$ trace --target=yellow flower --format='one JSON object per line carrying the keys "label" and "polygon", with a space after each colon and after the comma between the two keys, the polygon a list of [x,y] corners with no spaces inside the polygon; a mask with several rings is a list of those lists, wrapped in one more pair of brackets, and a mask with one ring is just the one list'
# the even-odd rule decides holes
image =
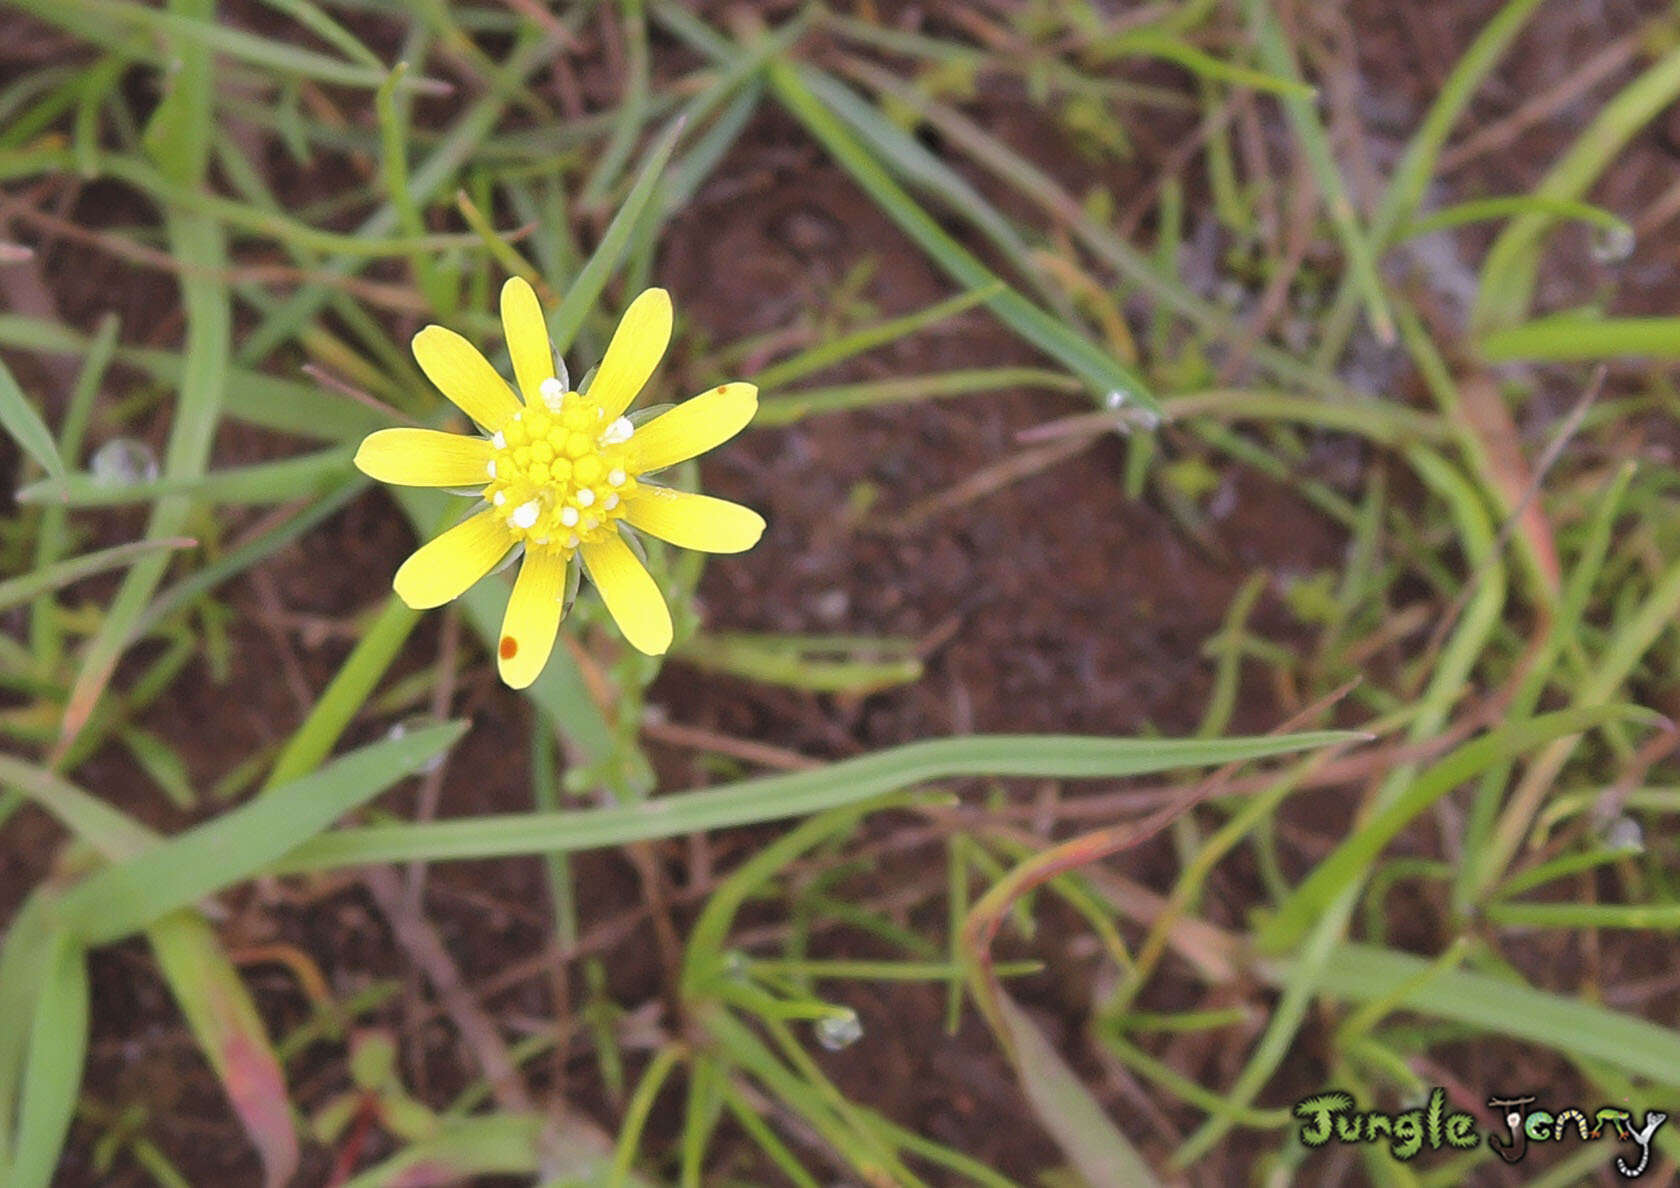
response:
{"label": "yellow flower", "polygon": [[624,415],[667,350],[672,324],[671,300],[662,288],[645,291],[629,306],[586,393],[572,392],[556,365],[539,301],[529,284],[515,276],[501,290],[501,317],[522,401],[479,352],[455,332],[433,324],[417,333],[411,346],[421,368],[440,390],[485,431],[486,436],[468,436],[416,428],[385,429],[365,438],[354,461],[369,476],[391,484],[441,488],[482,487],[482,507],[416,551],[396,572],[393,589],[413,609],[435,608],[462,594],[516,548],[525,555],[507,606],[497,653],[501,677],[511,688],[527,687],[545,666],[559,630],[570,562],[580,560],[628,642],[645,653],[662,654],[673,639],[670,613],[654,580],[625,539],[623,528],[633,528],[682,547],[714,553],[740,552],[756,544],[765,525],[758,513],[732,502],[657,485],[648,475],[711,449],[746,427],[757,408],[757,387],[737,381],[707,391],[635,428]]}

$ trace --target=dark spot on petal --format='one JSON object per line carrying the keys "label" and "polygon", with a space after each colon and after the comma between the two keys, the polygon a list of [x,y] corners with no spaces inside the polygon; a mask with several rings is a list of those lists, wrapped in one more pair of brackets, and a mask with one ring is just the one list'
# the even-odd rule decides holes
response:
{"label": "dark spot on petal", "polygon": [[504,660],[512,659],[518,651],[518,644],[515,638],[511,636],[503,636],[500,642],[499,655]]}

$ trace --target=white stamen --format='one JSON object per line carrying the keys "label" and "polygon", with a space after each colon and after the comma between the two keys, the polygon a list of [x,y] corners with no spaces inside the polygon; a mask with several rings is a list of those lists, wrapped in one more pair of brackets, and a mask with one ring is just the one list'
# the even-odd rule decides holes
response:
{"label": "white stamen", "polygon": [[560,520],[563,525],[569,527],[575,526],[578,522],[579,518],[579,514],[576,508],[569,506],[561,508],[560,516]]}
{"label": "white stamen", "polygon": [[611,510],[617,507],[620,501],[619,495],[615,493],[609,493],[603,501],[603,507],[607,510]]}
{"label": "white stamen", "polygon": [[551,542],[551,538],[544,536],[542,537],[536,538],[535,543],[538,545],[547,545]]}
{"label": "white stamen", "polygon": [[573,549],[577,548],[580,542],[579,536],[575,533],[568,536],[567,543],[567,547]]}
{"label": "white stamen", "polygon": [[508,495],[503,491],[496,491],[492,498],[493,505],[499,507],[505,504]]}
{"label": "white stamen", "polygon": [[[504,433],[498,429],[491,438],[491,443],[497,450],[506,448],[506,441]],[[515,419],[518,419],[518,414],[515,414]]]}
{"label": "white stamen", "polygon": [[590,488],[583,488],[577,492],[576,499],[578,504],[583,507],[590,507],[595,501],[595,492]]}
{"label": "white stamen", "polygon": [[593,516],[585,518],[583,525],[584,531],[592,531],[599,526],[599,520]]}
{"label": "white stamen", "polygon": [[615,486],[623,485],[627,477],[625,471],[620,468],[615,468],[608,472],[607,480],[610,485]]}
{"label": "white stamen", "polygon": [[533,499],[517,507],[510,517],[510,522],[515,526],[522,529],[529,529],[534,525],[538,518],[540,511],[540,505],[538,501]]}
{"label": "white stamen", "polygon": [[556,412],[560,410],[565,393],[564,389],[556,378],[551,377],[542,381],[539,387],[541,398],[550,411]]}
{"label": "white stamen", "polygon": [[630,439],[634,431],[634,427],[626,417],[619,417],[607,427],[600,436],[600,442],[607,445],[620,444]]}
{"label": "white stamen", "polygon": [[493,478],[497,477],[496,461],[492,459],[487,462],[487,472],[489,477]]}

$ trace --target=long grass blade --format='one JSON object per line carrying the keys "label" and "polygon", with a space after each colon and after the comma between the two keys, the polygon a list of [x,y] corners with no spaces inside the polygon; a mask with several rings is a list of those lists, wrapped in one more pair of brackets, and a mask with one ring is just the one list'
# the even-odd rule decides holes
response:
{"label": "long grass blade", "polygon": [[341,829],[304,844],[276,864],[275,870],[292,872],[387,861],[442,861],[518,854],[565,853],[805,815],[855,803],[926,782],[968,776],[1086,778],[1114,777],[1263,758],[1344,742],[1359,736],[1336,731],[1287,736],[1212,740],[1143,740],[1048,736],[992,736],[918,742],[810,772],[765,777],[698,791],[664,796],[633,805],[580,811],[487,816],[460,821]]}

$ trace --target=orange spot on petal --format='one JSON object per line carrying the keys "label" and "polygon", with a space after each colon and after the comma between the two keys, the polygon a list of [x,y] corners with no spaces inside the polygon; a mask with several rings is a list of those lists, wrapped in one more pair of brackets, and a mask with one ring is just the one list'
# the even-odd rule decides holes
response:
{"label": "orange spot on petal", "polygon": [[717,394],[726,394],[727,390],[727,385],[722,385],[717,388]]}
{"label": "orange spot on petal", "polygon": [[504,660],[512,659],[518,651],[518,642],[513,636],[503,636],[500,642],[499,649],[499,656]]}

